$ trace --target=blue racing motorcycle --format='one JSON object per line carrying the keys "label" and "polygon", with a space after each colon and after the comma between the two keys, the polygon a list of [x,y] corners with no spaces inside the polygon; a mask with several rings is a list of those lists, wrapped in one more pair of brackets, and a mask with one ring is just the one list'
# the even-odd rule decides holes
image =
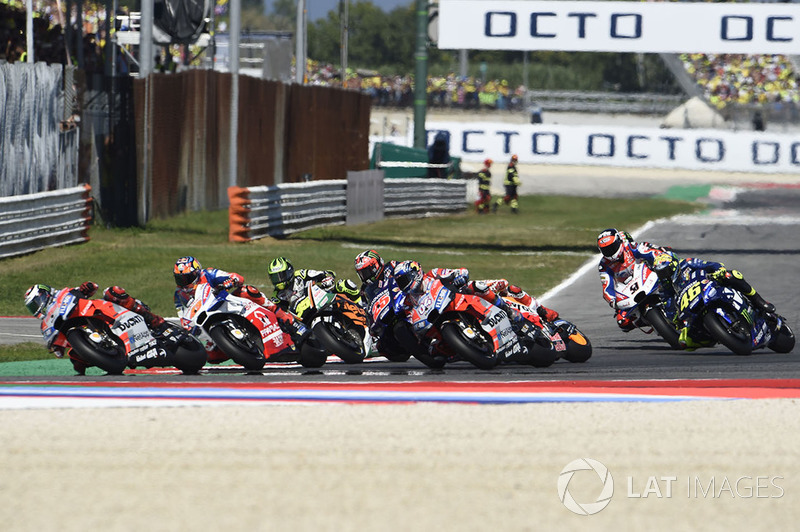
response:
{"label": "blue racing motorcycle", "polygon": [[765,347],[779,353],[788,353],[795,347],[795,338],[792,330],[781,315],[768,313],[756,307],[741,293],[706,277],[702,273],[698,273],[678,292],[676,300],[678,322],[690,328],[688,332],[692,339],[709,346],[719,342],[737,355],[750,355],[753,350]]}

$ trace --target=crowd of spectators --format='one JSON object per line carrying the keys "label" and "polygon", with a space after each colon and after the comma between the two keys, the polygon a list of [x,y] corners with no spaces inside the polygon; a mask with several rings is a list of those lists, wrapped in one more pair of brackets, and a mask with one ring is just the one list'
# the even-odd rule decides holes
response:
{"label": "crowd of spectators", "polygon": [[[451,73],[445,76],[428,76],[426,89],[429,106],[435,108],[518,110],[524,108],[525,85],[513,87],[505,80],[494,79],[486,80],[470,77],[461,77]],[[355,90],[360,90],[370,95],[374,106],[391,107],[409,107],[413,105],[414,95],[414,76],[382,76],[374,72],[348,70],[345,82],[346,87]],[[339,69],[332,65],[309,60],[307,67],[309,83],[317,85],[341,86],[341,79]]]}
{"label": "crowd of spectators", "polygon": [[[34,38],[34,60],[38,62],[55,63],[76,63],[77,57],[68,57],[64,29],[66,23],[64,13],[60,11],[56,1],[38,0],[34,4],[34,14],[32,19]],[[26,19],[25,0],[11,0],[0,4],[0,61],[10,63],[27,60]],[[102,25],[105,15],[104,9],[98,4],[87,3],[81,19],[83,32],[82,45],[84,68],[87,72],[102,71],[101,51],[104,44]],[[70,22],[77,36],[77,15],[73,12]]]}
{"label": "crowd of spectators", "polygon": [[704,90],[706,99],[713,105],[721,109],[732,103],[743,104],[800,104],[800,89],[797,76],[788,58],[782,55],[698,54],[682,54],[681,57],[687,70]]}

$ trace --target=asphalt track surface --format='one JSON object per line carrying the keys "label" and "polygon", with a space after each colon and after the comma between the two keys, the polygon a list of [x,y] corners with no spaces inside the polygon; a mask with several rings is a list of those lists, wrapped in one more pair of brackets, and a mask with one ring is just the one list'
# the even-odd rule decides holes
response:
{"label": "asphalt track surface", "polygon": [[[474,382],[491,381],[593,381],[669,379],[800,379],[800,346],[787,355],[763,349],[745,357],[733,355],[721,346],[690,352],[672,351],[657,335],[634,331],[625,334],[617,328],[611,311],[601,297],[596,261],[592,260],[558,287],[539,299],[577,325],[592,340],[593,356],[587,363],[575,364],[560,360],[550,367],[543,369],[512,365],[481,371],[465,363],[450,364],[442,370],[431,370],[412,359],[404,363],[377,361],[356,365],[330,363],[316,371],[297,367],[268,367],[256,374],[246,374],[241,370],[210,367],[199,376],[184,376],[173,374],[139,374],[120,377],[141,384],[148,382],[226,383],[335,382],[360,383],[446,381]],[[800,328],[800,284],[796,281],[800,258],[800,187],[791,185],[778,187],[764,186],[725,192],[717,207],[704,214],[654,221],[633,232],[636,239],[671,245],[679,254],[724,262],[727,267],[738,269],[782,314],[797,333]],[[37,321],[25,318],[0,318],[0,338],[4,341],[31,341],[38,336]],[[109,377],[75,377],[58,377],[58,382],[109,383]],[[31,384],[52,381],[53,376],[2,378],[7,382],[18,380]]]}

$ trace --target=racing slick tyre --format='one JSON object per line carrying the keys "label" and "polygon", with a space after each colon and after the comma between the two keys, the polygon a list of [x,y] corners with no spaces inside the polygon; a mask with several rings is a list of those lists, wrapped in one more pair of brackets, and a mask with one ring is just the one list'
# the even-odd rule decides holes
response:
{"label": "racing slick tyre", "polygon": [[768,345],[768,348],[778,353],[789,353],[795,348],[795,337],[791,328],[786,323],[784,320],[779,330],[775,334],[772,340]]}
{"label": "racing slick tyre", "polygon": [[365,355],[360,345],[356,344],[352,338],[344,336],[332,323],[324,321],[319,321],[312,329],[313,333],[320,343],[322,347],[332,354],[336,355],[346,363],[353,364],[363,362]]}
{"label": "racing slick tyre", "polygon": [[669,344],[672,349],[683,350],[679,340],[679,334],[675,327],[667,318],[662,310],[657,307],[653,307],[646,310],[644,314],[644,319],[656,330],[657,334]]}
{"label": "racing slick tyre", "polygon": [[496,353],[492,352],[487,352],[474,345],[469,339],[462,335],[461,330],[457,324],[453,323],[445,323],[440,330],[444,341],[448,345],[456,352],[459,357],[471,363],[480,369],[487,370],[492,369],[497,365],[498,361]]}
{"label": "racing slick tyre", "polygon": [[310,368],[318,368],[323,366],[326,362],[328,357],[328,353],[319,342],[312,334],[304,341],[300,347],[300,354],[298,360],[303,367]]}
{"label": "racing slick tyre", "polygon": [[566,350],[562,357],[566,360],[573,363],[582,363],[587,361],[592,355],[592,347],[591,343],[587,337],[578,331],[577,330],[572,334],[567,336],[565,341],[566,345]]}
{"label": "racing slick tyre", "polygon": [[112,375],[118,375],[123,373],[127,366],[128,358],[125,348],[117,341],[103,332],[84,327],[77,327],[67,332],[66,337],[69,344],[89,366],[96,366]]}
{"label": "racing slick tyre", "polygon": [[187,334],[185,337],[181,338],[180,343],[172,358],[174,367],[180,370],[183,374],[190,375],[197,374],[205,365],[208,359],[208,355],[203,345],[197,339]]}
{"label": "racing slick tyre", "polygon": [[734,320],[731,324],[727,324],[719,315],[712,311],[703,316],[703,322],[706,328],[717,341],[725,346],[735,354],[745,356],[751,354],[753,347],[751,337],[751,332],[748,326],[739,320]]}
{"label": "racing slick tyre", "polygon": [[233,337],[224,323],[220,322],[211,326],[208,331],[209,335],[222,352],[229,356],[233,361],[242,366],[249,371],[260,371],[264,366],[266,361],[260,336],[254,338],[252,332],[248,329],[244,329],[246,334],[242,340]]}

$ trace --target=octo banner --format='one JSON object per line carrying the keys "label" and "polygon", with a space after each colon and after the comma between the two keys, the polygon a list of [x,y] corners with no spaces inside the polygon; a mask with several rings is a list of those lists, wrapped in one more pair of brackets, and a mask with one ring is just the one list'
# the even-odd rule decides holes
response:
{"label": "octo banner", "polygon": [[500,162],[517,153],[520,163],[542,164],[669,168],[698,170],[767,173],[800,173],[800,139],[795,135],[750,131],[730,131],[710,129],[668,129],[603,126],[534,125],[520,124],[444,122],[429,122],[427,126],[428,144],[439,130],[451,133],[450,154],[471,162],[481,161],[488,157]]}
{"label": "octo banner", "polygon": [[512,0],[504,2],[471,0],[439,0],[439,49],[539,50],[663,53],[703,53],[800,54],[800,5],[783,3],[633,2],[573,1],[534,1]]}

